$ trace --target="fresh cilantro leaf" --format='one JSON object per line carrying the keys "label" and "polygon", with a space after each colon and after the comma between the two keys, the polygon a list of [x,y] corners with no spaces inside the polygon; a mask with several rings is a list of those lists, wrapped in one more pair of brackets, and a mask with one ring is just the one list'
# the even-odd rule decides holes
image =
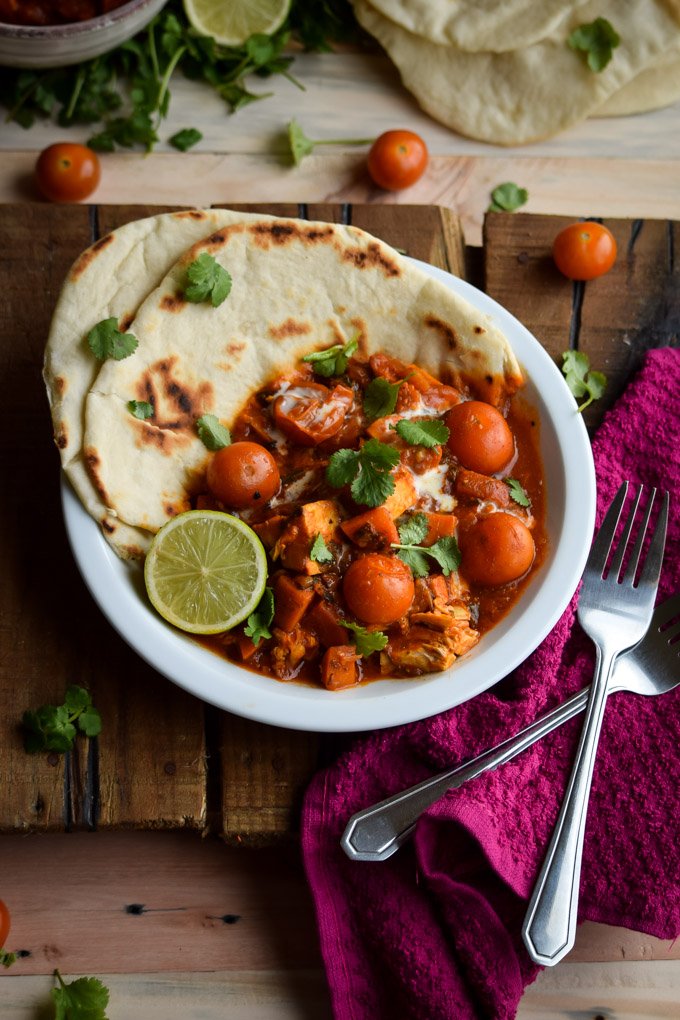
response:
{"label": "fresh cilantro leaf", "polygon": [[213,307],[219,306],[226,298],[230,292],[232,284],[232,277],[208,252],[204,252],[190,264],[186,271],[187,282],[184,288],[184,295],[187,300],[194,303],[205,301],[209,298]]}
{"label": "fresh cilantro leaf", "polygon": [[101,716],[92,704],[89,692],[80,686],[72,685],[66,691],[64,703],[58,706],[44,705],[35,710],[27,710],[22,717],[22,721],[25,733],[24,745],[26,752],[33,753],[49,750],[64,752],[72,749],[77,732],[75,722],[80,731],[89,737],[96,736],[101,730]]}
{"label": "fresh cilantro leaf", "polygon": [[393,383],[382,377],[376,377],[367,386],[364,395],[363,407],[366,415],[371,421],[393,414],[396,406],[399,389],[404,380]]}
{"label": "fresh cilantro leaf", "polygon": [[222,448],[231,444],[231,437],[228,428],[222,424],[216,416],[211,414],[205,414],[196,420],[196,426],[199,437],[207,449],[214,452]]}
{"label": "fresh cilantro leaf", "polygon": [[261,639],[270,639],[272,635],[269,629],[273,621],[275,609],[273,589],[266,587],[262,597],[255,610],[248,617],[246,626],[244,628],[244,633],[251,638],[257,647]]}
{"label": "fresh cilantro leaf", "polygon": [[362,657],[370,655],[375,651],[379,651],[383,649],[389,641],[387,637],[382,631],[370,631],[358,624],[348,621],[340,619],[338,622],[344,627],[352,631],[357,654]]}
{"label": "fresh cilantro leaf", "polygon": [[328,547],[321,533],[319,533],[314,540],[310,553],[310,558],[321,564],[332,562],[334,558],[332,552]]}
{"label": "fresh cilantro leaf", "polygon": [[115,360],[122,360],[132,354],[138,348],[138,340],[131,333],[122,333],[118,327],[118,322],[115,316],[101,321],[92,328],[87,335],[87,343],[92,353],[100,360],[111,358]]}
{"label": "fresh cilantro leaf", "polygon": [[461,555],[455,536],[445,536],[426,549],[427,554],[434,558],[440,566],[444,575],[447,576],[458,569],[461,559]]}
{"label": "fresh cilantro leaf", "polygon": [[614,49],[620,45],[620,37],[607,19],[599,17],[592,22],[580,25],[569,36],[567,40],[569,47],[576,51],[582,52],[591,71],[599,73],[608,65],[612,58]]}
{"label": "fresh cilantro leaf", "polygon": [[449,430],[445,424],[438,419],[400,419],[393,428],[401,438],[411,445],[420,445],[430,448],[446,442],[449,437]]}
{"label": "fresh cilantro leaf", "polygon": [[518,480],[509,477],[504,479],[505,484],[507,485],[510,491],[510,496],[514,502],[523,507],[531,507],[531,501],[526,491]]}
{"label": "fresh cilantro leaf", "polygon": [[359,451],[343,448],[332,454],[326,470],[326,479],[333,487],[338,488],[351,483],[356,476],[360,468],[360,460]]}
{"label": "fresh cilantro leaf", "polygon": [[80,978],[68,983],[64,981],[57,969],[55,975],[59,985],[51,991],[56,1006],[55,1020],[106,1020],[106,1008],[109,1002],[109,991],[103,983],[97,979],[92,977]]}
{"label": "fresh cilantro leaf", "polygon": [[590,370],[590,364],[588,356],[582,352],[570,350],[562,353],[563,364],[562,368],[568,387],[577,400],[582,397],[587,395],[588,399],[578,406],[578,411],[582,412],[595,400],[600,398],[605,393],[607,382],[606,376],[602,372]]}
{"label": "fresh cilantro leaf", "polygon": [[185,152],[202,140],[203,136],[201,132],[194,128],[186,128],[177,132],[167,140],[172,146],[180,151]]}
{"label": "fresh cilantro leaf", "polygon": [[134,417],[141,420],[145,420],[153,416],[154,412],[153,404],[144,401],[130,400],[127,404],[128,409]]}
{"label": "fresh cilantro leaf", "polygon": [[399,541],[405,545],[419,545],[426,536],[429,529],[428,520],[424,513],[416,513],[407,517],[398,526]]}
{"label": "fresh cilantro leaf", "polygon": [[491,193],[491,197],[492,201],[489,207],[489,211],[500,212],[514,212],[528,201],[528,191],[513,182],[506,182],[497,186]]}
{"label": "fresh cilantro leaf", "polygon": [[[393,543],[391,548],[398,549],[397,554],[410,568],[416,577],[422,577],[429,573],[429,565],[427,557],[434,559],[439,565],[443,574],[447,576],[459,567],[461,556],[456,539],[452,535],[440,539],[432,545],[427,547],[419,545],[416,541],[406,542],[402,541],[409,533],[403,534],[400,527],[399,533],[402,540],[400,544]],[[421,534],[418,541],[422,541],[425,536]]]}
{"label": "fresh cilantro leaf", "polygon": [[338,487],[351,483],[351,493],[356,502],[373,507],[381,505],[394,490],[395,482],[390,472],[400,459],[399,452],[393,447],[370,438],[358,451],[344,449],[337,451],[331,456],[325,476],[331,485]]}
{"label": "fresh cilantro leaf", "polygon": [[430,564],[425,549],[415,545],[411,546],[406,546],[398,547],[397,555],[411,570],[415,578],[419,578],[427,576],[430,571]]}
{"label": "fresh cilantro leaf", "polygon": [[287,142],[290,158],[295,166],[299,166],[304,158],[313,152],[315,147],[321,145],[366,145],[374,143],[375,138],[347,139],[335,139],[313,140],[307,137],[297,120],[292,119],[287,126]]}
{"label": "fresh cilantro leaf", "polygon": [[311,363],[315,373],[324,377],[330,377],[342,375],[345,371],[350,357],[354,354],[358,347],[358,335],[344,345],[339,344],[325,350],[310,353],[302,358],[303,362]]}
{"label": "fresh cilantro leaf", "polygon": [[0,947],[0,965],[7,969],[15,963],[17,959],[17,954],[13,952],[9,952],[3,948]]}

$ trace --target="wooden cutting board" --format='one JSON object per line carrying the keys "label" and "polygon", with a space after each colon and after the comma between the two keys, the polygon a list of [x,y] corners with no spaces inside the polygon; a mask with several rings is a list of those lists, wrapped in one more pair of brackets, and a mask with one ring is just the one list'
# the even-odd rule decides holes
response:
{"label": "wooden cutting board", "polygon": [[[312,773],[336,754],[344,738],[298,732],[250,722],[209,706],[176,687],[145,664],[110,626],[90,597],[68,550],[60,508],[60,473],[41,376],[42,355],[52,310],[69,266],[80,251],[121,223],[167,209],[144,206],[61,207],[36,203],[0,206],[0,358],[4,394],[0,446],[5,493],[0,505],[2,657],[0,661],[0,831],[181,827],[218,832],[232,842],[266,843],[296,831],[301,796]],[[570,346],[579,346],[611,380],[606,397],[587,413],[588,424],[595,426],[649,347],[678,342],[680,315],[678,273],[674,255],[678,224],[652,221],[606,221],[617,237],[621,256],[610,275],[585,286],[570,284],[555,271],[549,256],[552,239],[565,220],[555,217],[491,214],[486,219],[483,251],[465,248],[457,217],[447,209],[423,206],[329,205],[249,206],[237,208],[359,225],[415,257],[471,279],[516,314],[555,357]],[[23,749],[19,723],[25,709],[60,701],[71,682],[88,686],[103,717],[103,733],[71,753],[28,756]]]}

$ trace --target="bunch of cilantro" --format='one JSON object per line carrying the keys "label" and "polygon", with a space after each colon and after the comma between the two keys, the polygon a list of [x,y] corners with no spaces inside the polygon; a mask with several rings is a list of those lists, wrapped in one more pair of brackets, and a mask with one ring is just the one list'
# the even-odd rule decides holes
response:
{"label": "bunch of cilantro", "polygon": [[[203,81],[221,96],[231,113],[272,93],[253,91],[247,81],[252,76],[263,79],[279,73],[293,79],[289,69],[295,58],[284,50],[291,41],[310,51],[330,50],[333,43],[347,40],[358,30],[349,0],[293,0],[285,23],[274,35],[253,35],[242,47],[220,47],[212,38],[199,35],[188,23],[181,0],[171,0],[141,33],[108,53],[75,66],[37,71],[0,68],[0,103],[8,109],[5,119],[29,129],[37,120],[51,118],[63,127],[86,124],[94,126],[88,145],[98,151],[112,151],[119,147],[151,150],[159,139],[160,124],[168,113],[171,97],[170,86],[173,75],[180,72],[190,79]],[[167,140],[183,152],[202,139],[198,129],[187,126]]]}

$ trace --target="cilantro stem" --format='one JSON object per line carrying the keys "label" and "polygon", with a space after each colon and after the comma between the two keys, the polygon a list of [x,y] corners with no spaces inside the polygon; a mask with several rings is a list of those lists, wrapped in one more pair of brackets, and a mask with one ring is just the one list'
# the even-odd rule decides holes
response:
{"label": "cilantro stem", "polygon": [[73,116],[77,102],[85,81],[86,75],[86,70],[82,65],[79,69],[74,87],[72,91],[68,106],[64,115],[64,119],[69,122],[70,122]]}
{"label": "cilantro stem", "polygon": [[36,90],[39,84],[39,79],[36,79],[24,92],[19,98],[15,105],[8,113],[5,119],[6,124],[7,123],[11,122],[22,107],[30,97],[32,93]]}
{"label": "cilantro stem", "polygon": [[154,76],[157,81],[161,80],[160,66],[159,65],[155,40],[155,35],[152,21],[147,33],[150,57],[153,68]]}
{"label": "cilantro stem", "polygon": [[58,969],[55,969],[54,974],[55,978],[58,980],[64,990],[67,987]]}
{"label": "cilantro stem", "polygon": [[159,123],[162,116],[161,110],[164,99],[169,86],[170,79],[179,61],[186,51],[188,46],[184,45],[177,49],[167,66],[162,79],[158,97],[155,108],[159,113]]}
{"label": "cilantro stem", "polygon": [[280,74],[302,91],[306,91],[306,86],[297,79],[288,71],[284,71]]}

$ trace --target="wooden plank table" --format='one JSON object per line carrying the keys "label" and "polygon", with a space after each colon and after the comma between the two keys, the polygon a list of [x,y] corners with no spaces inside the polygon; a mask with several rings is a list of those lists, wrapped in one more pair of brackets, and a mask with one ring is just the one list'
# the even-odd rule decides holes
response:
{"label": "wooden plank table", "polygon": [[[0,895],[14,907],[13,947],[31,951],[0,982],[2,1020],[32,1020],[52,983],[48,976],[57,962],[65,973],[99,973],[112,988],[111,1020],[212,1020],[225,1015],[243,1020],[329,1016],[306,885],[292,845],[247,850],[198,836],[206,825],[241,835],[254,821],[285,832],[291,809],[269,795],[299,753],[283,730],[271,761],[261,747],[242,758],[237,740],[253,738],[253,724],[234,719],[236,742],[215,716],[148,670],[103,628],[100,615],[82,588],[70,605],[61,600],[62,584],[71,590],[81,582],[65,548],[58,508],[56,459],[44,440],[49,424],[38,372],[43,338],[32,313],[33,296],[54,283],[67,266],[74,237],[43,230],[51,210],[45,203],[33,212],[34,243],[22,266],[37,289],[3,291],[2,307],[14,341],[2,373],[5,389],[2,465],[17,499],[0,501],[4,591],[18,597],[3,613],[3,663],[12,683],[0,689],[0,812],[10,833],[0,836]],[[186,205],[273,202],[296,203],[357,204],[392,205],[400,217],[408,204],[439,205],[460,218],[468,245],[479,246],[491,188],[507,179],[529,188],[528,212],[647,219],[643,228],[614,224],[626,259],[607,280],[626,296],[626,271],[631,262],[646,265],[648,288],[639,291],[632,348],[624,323],[603,334],[604,279],[581,294],[562,280],[560,297],[546,293],[551,318],[523,297],[516,269],[533,273],[545,256],[549,230],[540,245],[521,217],[488,219],[500,261],[486,259],[487,287],[558,354],[576,323],[570,309],[581,307],[581,342],[592,344],[593,362],[611,375],[610,400],[651,334],[646,322],[677,343],[677,268],[670,264],[680,215],[678,104],[644,116],[586,121],[557,137],[518,149],[497,148],[458,137],[423,115],[383,55],[342,53],[298,56],[294,69],[304,93],[282,78],[266,82],[274,97],[228,118],[220,101],[195,83],[173,79],[171,112],[162,137],[192,122],[204,132],[204,142],[181,156],[162,143],[154,155],[107,154],[96,200],[101,207],[130,203],[136,216],[146,202]],[[676,1016],[680,990],[679,946],[605,926],[583,925],[571,956],[528,989],[520,1007],[519,1020],[562,1020],[566,1014],[639,1020]],[[66,821],[72,829],[93,824],[92,803],[79,792],[91,775],[86,761],[22,760],[14,725],[29,701],[49,687],[56,696],[78,662],[88,683],[99,677],[100,707],[114,723],[98,751],[115,777],[104,789],[100,819],[108,831],[57,833]],[[387,195],[372,186],[364,170],[365,149],[319,149],[296,170],[283,165],[279,135],[293,113],[311,137],[372,136],[390,127],[408,127],[424,135],[433,157],[427,175],[406,192]],[[65,132],[46,122],[27,132],[10,123],[0,133],[0,203],[35,200],[31,174],[37,151],[57,138],[86,138],[87,127]],[[144,729],[143,712],[155,705],[154,732],[138,770],[128,770],[125,749]],[[243,767],[270,775],[258,804],[245,804],[236,786]],[[139,819],[161,818],[194,831],[124,832]],[[485,271],[478,246],[466,251],[469,278],[479,284]],[[335,751],[328,743],[301,760],[303,772]],[[36,478],[51,509],[36,517]],[[2,231],[0,272],[6,271],[12,247]],[[15,672],[29,648],[35,658],[30,670]],[[21,811],[7,815],[9,784]],[[174,742],[180,718],[186,726],[186,745]],[[226,785],[205,783],[210,772],[229,779]],[[77,618],[82,646],[69,643]],[[133,904],[147,904],[142,914],[123,912]],[[129,701],[115,704],[122,686]],[[41,834],[17,835],[31,827]]]}

